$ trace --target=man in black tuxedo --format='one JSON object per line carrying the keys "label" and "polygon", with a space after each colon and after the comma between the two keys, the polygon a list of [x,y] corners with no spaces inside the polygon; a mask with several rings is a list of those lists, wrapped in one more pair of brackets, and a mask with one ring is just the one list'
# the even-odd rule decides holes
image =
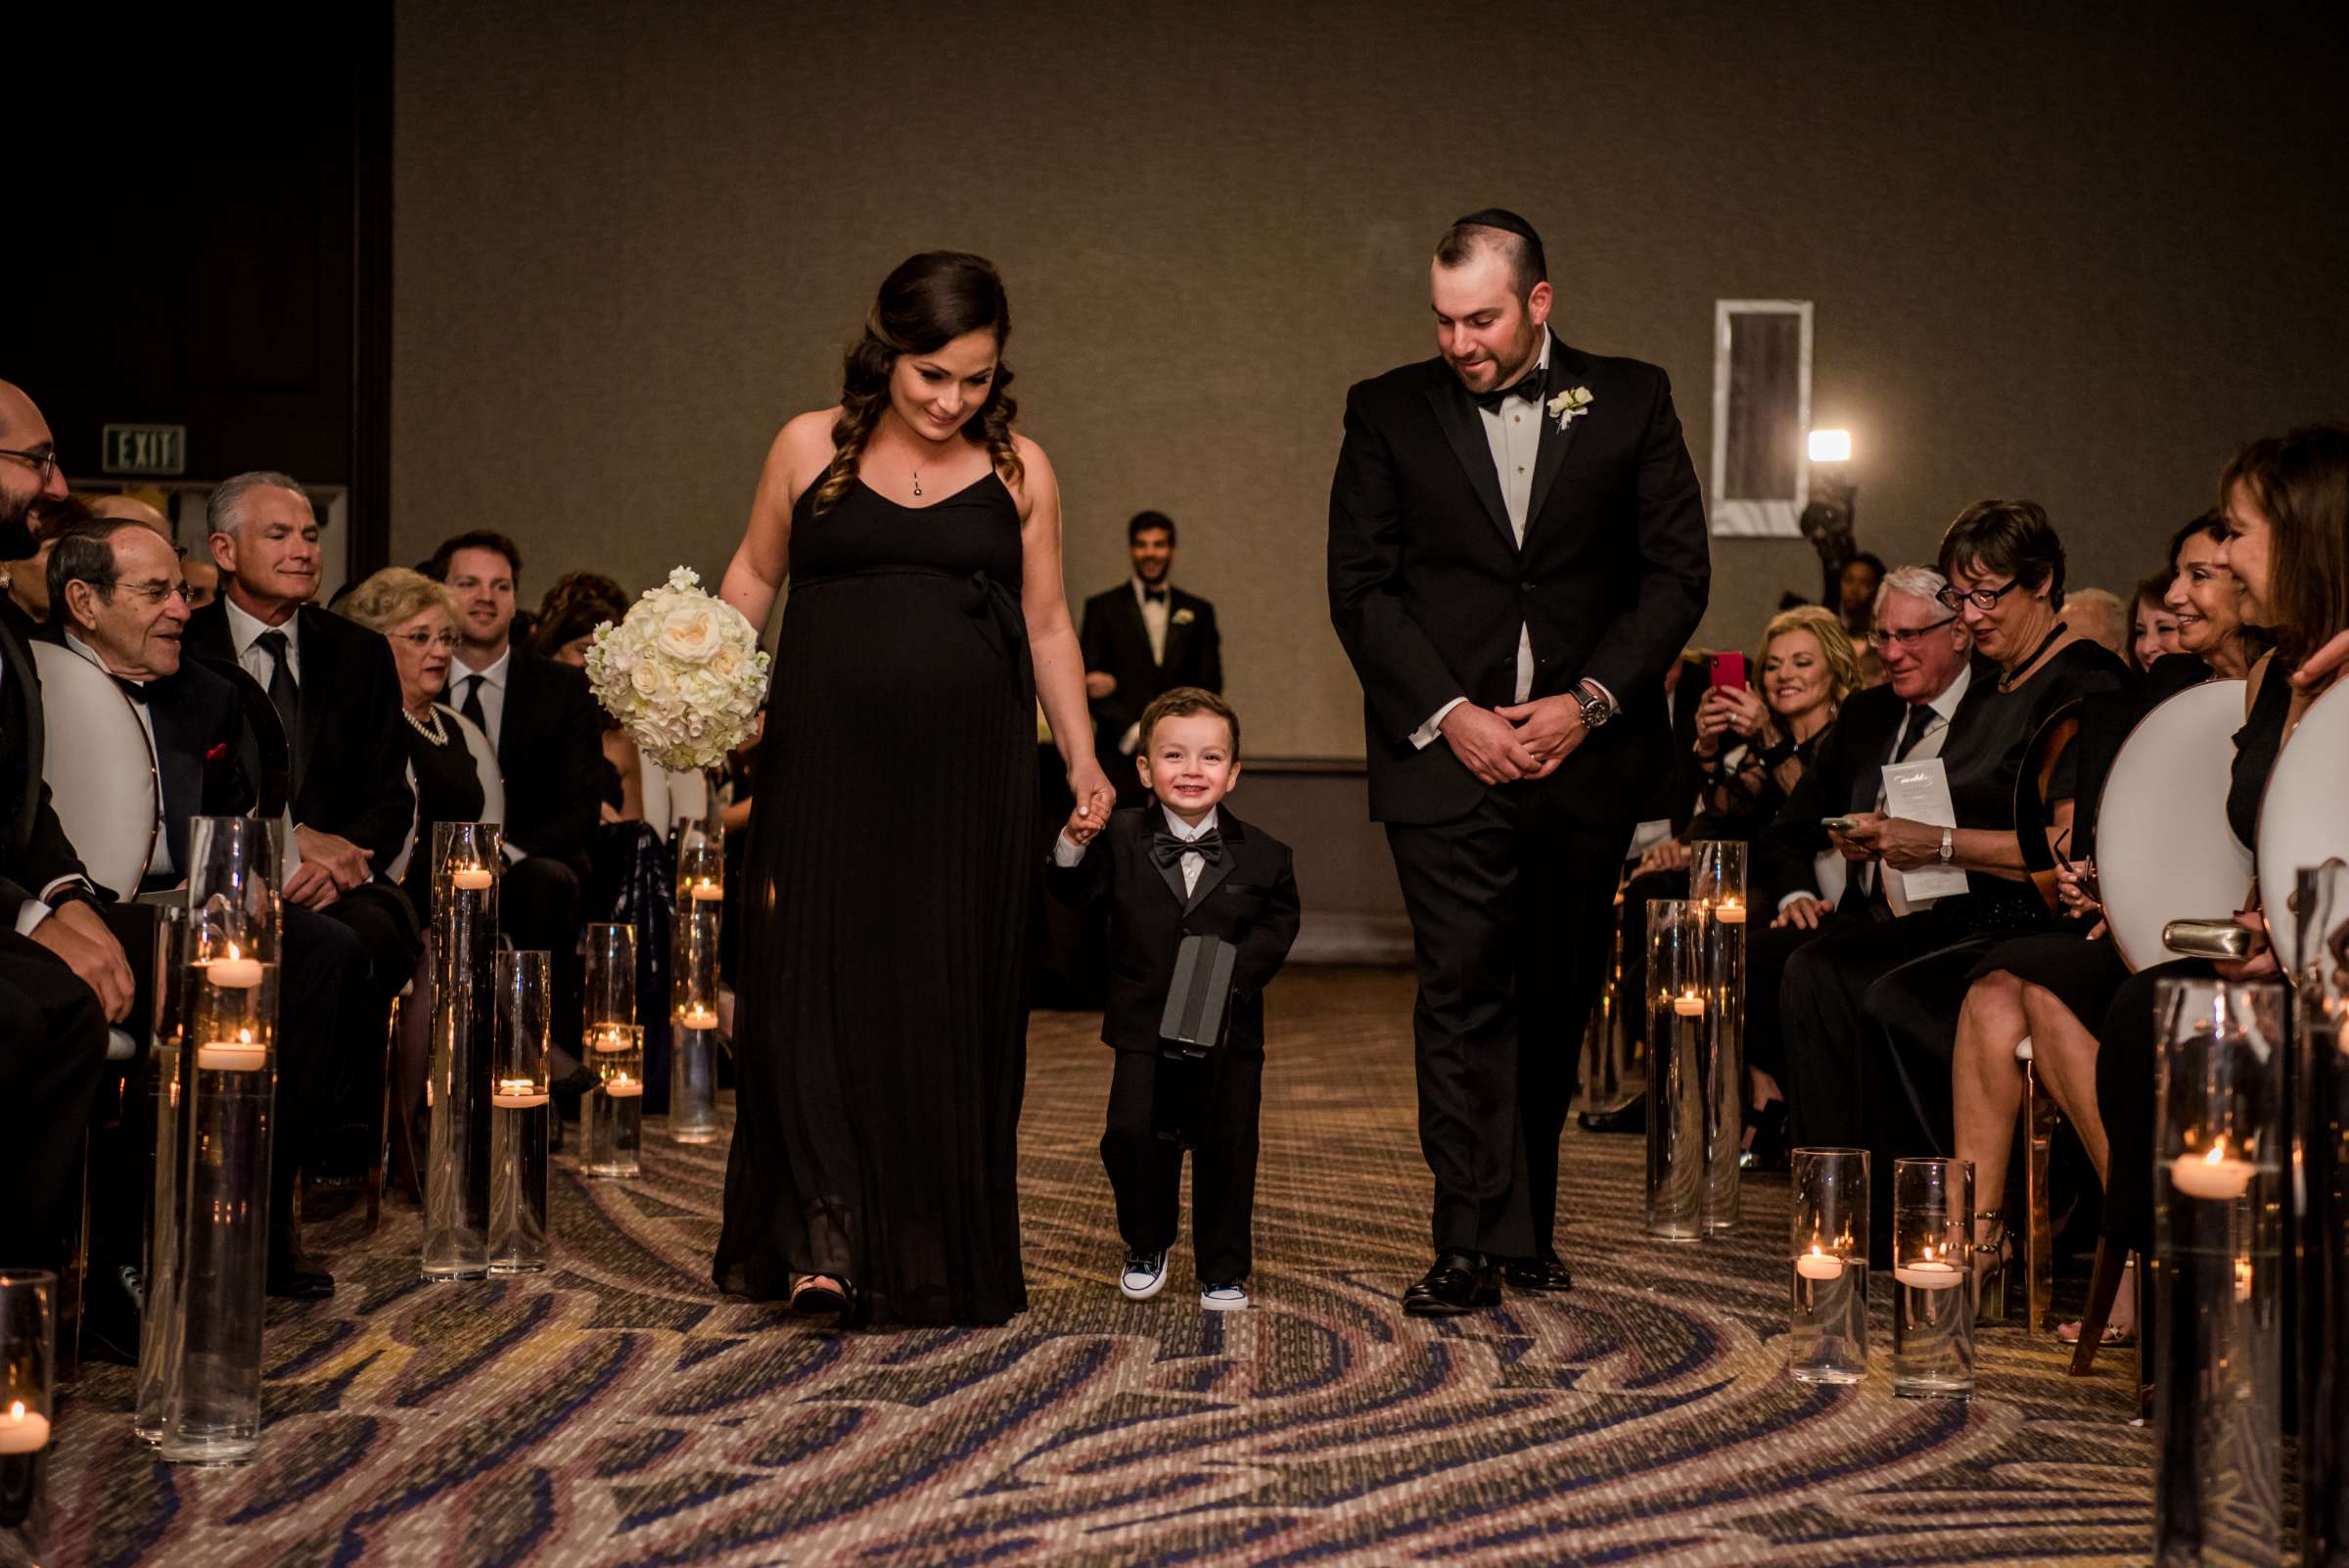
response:
{"label": "man in black tuxedo", "polygon": [[1406,1312],[1450,1314],[1498,1303],[1501,1267],[1518,1288],[1564,1290],[1572,1283],[1554,1249],[1557,1146],[1574,1089],[1580,1038],[1602,976],[1611,902],[1634,824],[1672,766],[1662,677],[1699,621],[1709,593],[1709,555],[1701,497],[1662,370],[1570,348],[1546,329],[1552,298],[1539,236],[1516,214],[1490,208],[1459,220],[1441,240],[1430,275],[1440,355],[1354,386],[1329,508],[1329,584],[1334,625],[1364,686],[1371,814],[1386,825],[1414,930],[1419,995],[1414,1019],[1422,1146],[1435,1178],[1434,1266],[1405,1296]]}
{"label": "man in black tuxedo", "polygon": [[517,545],[501,533],[481,530],[442,541],[424,571],[449,587],[460,608],[459,644],[446,700],[489,735],[497,753],[505,793],[505,851],[511,862],[500,888],[500,921],[516,947],[552,953],[553,1010],[559,1068],[573,1065],[569,1044],[579,1039],[582,977],[577,939],[590,850],[599,819],[605,770],[600,714],[582,671],[517,645],[511,636],[522,565]]}
{"label": "man in black tuxedo", "polygon": [[[0,1257],[32,1267],[63,1268],[79,1200],[78,1129],[88,1122],[104,1072],[109,1023],[128,1017],[134,987],[125,956],[93,908],[95,896],[51,806],[42,770],[46,729],[40,682],[19,611],[0,597],[0,1172],[12,1196],[0,1209]],[[51,435],[37,407],[13,384],[0,382],[0,558],[20,562],[35,554],[30,522],[37,508],[63,500],[68,490]]]}
{"label": "man in black tuxedo", "polygon": [[[1183,1142],[1192,1144],[1195,1259],[1203,1305],[1217,1311],[1247,1306],[1243,1283],[1252,1266],[1251,1234],[1264,1050],[1264,990],[1280,969],[1300,928],[1301,908],[1289,847],[1233,816],[1221,804],[1238,775],[1236,715],[1203,688],[1174,688],[1143,710],[1142,759],[1132,771],[1149,781],[1150,804],[1113,812],[1095,844],[1059,836],[1050,874],[1056,896],[1081,906],[1108,899],[1111,980],[1101,1038],[1118,1053],[1101,1151],[1128,1254],[1120,1286],[1133,1300],[1154,1296],[1165,1279],[1167,1251],[1176,1234]],[[1183,940],[1215,936],[1235,948],[1222,1041],[1199,1061],[1167,1058],[1161,1032]]]}
{"label": "man in black tuxedo", "polygon": [[1161,693],[1183,686],[1221,693],[1223,681],[1219,633],[1214,605],[1170,583],[1177,534],[1172,519],[1157,511],[1142,511],[1128,522],[1128,543],[1133,572],[1128,582],[1090,597],[1083,608],[1081,641],[1097,756],[1117,791],[1120,807],[1138,806],[1148,798],[1133,765],[1140,715]]}
{"label": "man in black tuxedo", "polygon": [[[156,845],[141,891],[157,892],[182,886],[189,875],[193,817],[246,814],[257,802],[242,761],[248,743],[243,672],[236,665],[209,668],[181,648],[188,620],[180,563],[169,544],[135,521],[112,519],[72,524],[57,539],[46,568],[54,618],[49,638],[103,669],[124,690],[148,734],[159,785]],[[288,900],[284,910],[277,1101],[283,1112],[273,1152],[268,1284],[271,1294],[306,1299],[331,1295],[333,1280],[301,1248],[295,1220],[294,1179],[304,1160],[323,1153],[337,1131],[327,1102],[337,1034],[364,1031],[371,1015],[359,937],[329,917]],[[137,1268],[140,1194],[120,1162],[112,1173],[92,1173],[93,1320],[102,1320],[110,1308],[108,1264]],[[139,993],[133,1018],[152,1019],[154,917],[148,905],[115,900],[102,911],[129,955]],[[135,1335],[110,1334],[116,1348],[135,1348]]]}

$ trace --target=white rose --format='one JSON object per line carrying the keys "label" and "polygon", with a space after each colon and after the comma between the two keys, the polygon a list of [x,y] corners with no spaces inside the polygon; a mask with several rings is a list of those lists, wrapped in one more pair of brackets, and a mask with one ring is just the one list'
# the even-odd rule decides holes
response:
{"label": "white rose", "polygon": [[667,673],[658,663],[648,661],[635,664],[628,673],[629,680],[636,693],[647,700],[658,698],[668,690],[669,683]]}
{"label": "white rose", "polygon": [[722,630],[711,606],[705,602],[695,602],[671,611],[663,621],[657,639],[658,650],[669,657],[690,664],[705,664],[722,647]]}

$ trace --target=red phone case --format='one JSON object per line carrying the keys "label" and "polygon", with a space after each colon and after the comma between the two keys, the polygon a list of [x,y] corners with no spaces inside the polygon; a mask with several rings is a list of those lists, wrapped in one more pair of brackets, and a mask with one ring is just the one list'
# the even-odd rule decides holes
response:
{"label": "red phone case", "polygon": [[1712,656],[1709,669],[1709,685],[1714,688],[1727,687],[1741,689],[1747,688],[1746,656],[1742,653],[1726,653]]}

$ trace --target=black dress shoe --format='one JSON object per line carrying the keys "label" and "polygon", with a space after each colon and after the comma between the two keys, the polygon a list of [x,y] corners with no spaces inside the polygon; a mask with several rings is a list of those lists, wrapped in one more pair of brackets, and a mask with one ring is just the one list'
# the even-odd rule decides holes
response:
{"label": "black dress shoe", "polygon": [[1509,1288],[1537,1292],[1561,1293],[1572,1289],[1573,1279],[1567,1268],[1553,1251],[1546,1250],[1535,1259],[1510,1262],[1503,1269],[1503,1276]]}
{"label": "black dress shoe", "polygon": [[297,1240],[281,1237],[273,1239],[267,1263],[264,1286],[266,1295],[274,1298],[299,1300],[318,1300],[330,1298],[334,1294],[335,1284],[333,1277],[315,1259],[302,1250]]}
{"label": "black dress shoe", "polygon": [[1410,1315],[1456,1315],[1500,1305],[1499,1270],[1493,1266],[1469,1253],[1451,1251],[1440,1254],[1429,1271],[1403,1294],[1404,1311]]}
{"label": "black dress shoe", "polygon": [[1585,1111],[1578,1115],[1577,1122],[1583,1130],[1595,1133],[1643,1133],[1646,1126],[1645,1097],[1642,1093],[1620,1107],[1605,1111]]}

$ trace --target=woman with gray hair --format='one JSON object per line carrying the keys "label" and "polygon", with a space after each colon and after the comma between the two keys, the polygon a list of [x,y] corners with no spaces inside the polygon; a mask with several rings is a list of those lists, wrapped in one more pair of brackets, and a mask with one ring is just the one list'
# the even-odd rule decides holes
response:
{"label": "woman with gray hair", "polygon": [[417,809],[414,847],[402,883],[420,915],[430,924],[432,826],[442,821],[479,821],[485,798],[459,717],[436,701],[445,689],[456,643],[456,604],[446,588],[415,571],[393,568],[377,572],[359,584],[345,601],[340,612],[354,623],[385,634],[391,645],[399,682],[408,761],[414,776]]}

